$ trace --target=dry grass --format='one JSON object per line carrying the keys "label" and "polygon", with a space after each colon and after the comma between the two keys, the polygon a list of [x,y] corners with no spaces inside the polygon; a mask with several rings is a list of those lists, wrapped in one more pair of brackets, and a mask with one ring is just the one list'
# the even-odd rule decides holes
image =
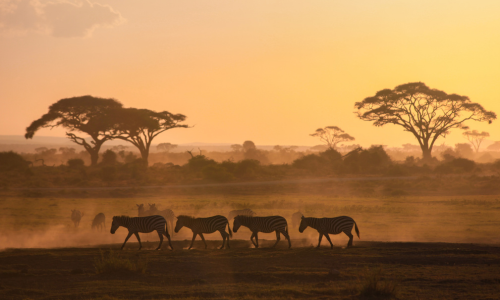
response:
{"label": "dry grass", "polygon": [[139,257],[134,261],[128,258],[125,258],[114,251],[110,249],[109,251],[103,252],[101,249],[99,258],[95,259],[94,266],[97,274],[115,274],[132,273],[136,273],[145,274],[147,269],[148,264],[147,259],[143,259]]}
{"label": "dry grass", "polygon": [[364,273],[360,279],[361,283],[359,289],[359,293],[361,297],[369,298],[373,297],[386,298],[397,298],[397,292],[399,285],[400,287],[400,282],[396,280],[384,278],[382,269],[380,267],[370,270],[366,269]]}

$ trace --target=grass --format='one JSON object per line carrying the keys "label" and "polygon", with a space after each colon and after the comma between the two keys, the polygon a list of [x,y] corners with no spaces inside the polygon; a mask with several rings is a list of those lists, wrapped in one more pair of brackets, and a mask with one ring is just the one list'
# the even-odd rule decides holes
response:
{"label": "grass", "polygon": [[115,274],[132,273],[136,273],[145,274],[147,269],[148,263],[146,259],[137,258],[134,262],[130,259],[118,254],[114,251],[110,249],[107,253],[100,250],[100,257],[95,260],[94,265],[97,274]]}
{"label": "grass", "polygon": [[382,268],[376,268],[372,270],[367,269],[361,280],[362,282],[360,286],[359,291],[360,296],[368,298],[372,297],[387,298],[397,298],[397,290],[401,282],[394,280],[386,280],[383,275]]}

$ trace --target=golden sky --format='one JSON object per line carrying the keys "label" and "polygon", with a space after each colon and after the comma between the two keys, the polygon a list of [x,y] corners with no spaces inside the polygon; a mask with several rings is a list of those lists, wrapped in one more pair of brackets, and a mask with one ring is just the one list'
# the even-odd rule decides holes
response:
{"label": "golden sky", "polygon": [[[500,1],[403,1],[399,0],[309,1],[282,0],[222,1],[109,0],[89,1],[0,0],[0,135],[21,135],[31,122],[46,112],[49,105],[62,98],[85,95],[115,98],[128,107],[139,107],[185,114],[192,129],[175,129],[161,135],[155,142],[185,143],[189,142],[240,143],[248,139],[262,145],[315,145],[321,142],[308,135],[320,126],[337,125],[353,136],[360,145],[383,144],[396,146],[405,143],[417,143],[412,135],[395,126],[376,127],[354,116],[354,103],[381,90],[409,82],[421,81],[433,88],[464,95],[500,114],[498,91],[500,79]],[[492,140],[500,140],[500,119],[490,125],[470,123],[471,128],[490,132]],[[466,141],[456,129],[444,142],[449,145]],[[64,131],[55,129],[37,132],[44,136],[64,136]]]}

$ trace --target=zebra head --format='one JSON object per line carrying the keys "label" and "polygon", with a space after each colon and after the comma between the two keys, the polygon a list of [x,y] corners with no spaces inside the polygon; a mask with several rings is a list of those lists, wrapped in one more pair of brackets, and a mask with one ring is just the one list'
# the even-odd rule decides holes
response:
{"label": "zebra head", "polygon": [[242,218],[239,215],[234,218],[233,228],[233,232],[235,232],[236,233],[242,224],[240,219]]}
{"label": "zebra head", "polygon": [[118,228],[122,225],[120,219],[120,217],[114,216],[112,222],[110,233],[113,234],[115,233]]}
{"label": "zebra head", "polygon": [[137,204],[136,205],[138,208],[138,212],[140,213],[144,211],[144,204],[139,204],[141,205]]}
{"label": "zebra head", "polygon": [[302,233],[303,233],[303,232],[309,225],[306,217],[305,219],[303,215],[301,218],[301,220],[299,228],[299,232]]}
{"label": "zebra head", "polygon": [[174,231],[176,233],[178,233],[181,228],[187,225],[188,225],[193,218],[188,216],[182,215],[181,215],[177,217],[177,220],[176,225]]}

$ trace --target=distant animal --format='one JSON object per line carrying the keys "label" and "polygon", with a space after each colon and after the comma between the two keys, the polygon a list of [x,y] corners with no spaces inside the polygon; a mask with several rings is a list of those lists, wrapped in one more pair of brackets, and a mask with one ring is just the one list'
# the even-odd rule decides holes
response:
{"label": "distant animal", "polygon": [[139,233],[149,233],[156,230],[160,239],[159,247],[155,250],[160,250],[163,240],[163,234],[167,237],[170,248],[173,250],[171,243],[170,235],[168,234],[168,230],[166,221],[164,217],[157,215],[142,217],[114,216],[113,219],[110,231],[113,235],[120,226],[127,228],[129,232],[121,248],[122,250],[126,243],[133,233],[135,235],[138,241],[140,246],[138,250],[142,249],[141,239],[140,241]]}
{"label": "distant animal", "polygon": [[154,215],[159,215],[163,216],[166,220],[168,224],[171,231],[170,234],[174,234],[173,233],[174,222],[176,221],[176,217],[173,211],[169,209],[162,210],[158,210],[155,203],[151,204],[147,203],[150,207],[149,212],[151,215],[156,214]]}
{"label": "distant animal", "polygon": [[250,209],[243,209],[241,210],[236,210],[230,211],[228,219],[231,220],[235,218],[235,217],[239,215],[248,216],[254,216],[257,214]]}
{"label": "distant animal", "polygon": [[138,208],[138,217],[141,217],[153,215],[149,210],[147,211],[144,210],[144,204],[136,204],[136,205]]}
{"label": "distant animal", "polygon": [[301,220],[301,219],[303,216],[303,214],[299,211],[292,214],[291,221],[292,219],[292,224],[293,228],[298,228],[300,224]]}
{"label": "distant animal", "polygon": [[[258,242],[258,232],[269,233],[275,231],[277,240],[273,247],[273,248],[277,245],[280,240],[280,233],[284,235],[287,240],[288,240],[289,248],[291,248],[291,243],[290,238],[288,232],[288,227],[286,219],[280,216],[256,217],[252,217],[239,215],[234,218],[233,231],[236,233],[240,226],[244,226],[249,228],[252,232],[250,239],[253,244],[257,249],[259,247]],[[252,240],[255,236],[255,242]]]}
{"label": "distant animal", "polygon": [[85,215],[78,210],[72,210],[71,220],[73,221],[75,227],[76,229],[79,225],[81,218]]}
{"label": "distant animal", "polygon": [[349,237],[349,241],[347,247],[352,246],[353,239],[353,235],[351,233],[354,224],[355,231],[359,239],[359,230],[355,221],[351,217],[345,216],[341,216],[333,218],[322,218],[302,217],[301,222],[299,228],[299,232],[302,233],[308,226],[316,229],[319,233],[319,240],[317,248],[319,248],[322,240],[323,234],[330,244],[333,250],[333,245],[330,239],[329,234],[338,234],[343,232]]}
{"label": "distant animal", "polygon": [[[227,239],[227,248],[230,248],[229,242],[229,238],[232,237],[232,232],[230,227],[229,222],[226,217],[218,215],[206,218],[196,218],[183,215],[177,216],[177,221],[175,229],[176,234],[183,226],[187,227],[191,229],[193,233],[192,241],[189,249],[191,249],[193,245],[195,239],[198,234],[205,245],[205,249],[207,249],[207,245],[204,238],[203,233],[212,233],[216,231],[219,231],[223,239],[223,245],[218,249],[223,249]],[[229,232],[228,234],[225,230],[226,224]]]}
{"label": "distant animal", "polygon": [[96,215],[92,223],[91,229],[92,227],[92,229],[96,228],[100,230],[103,230],[105,227],[105,215],[102,213],[100,213]]}

